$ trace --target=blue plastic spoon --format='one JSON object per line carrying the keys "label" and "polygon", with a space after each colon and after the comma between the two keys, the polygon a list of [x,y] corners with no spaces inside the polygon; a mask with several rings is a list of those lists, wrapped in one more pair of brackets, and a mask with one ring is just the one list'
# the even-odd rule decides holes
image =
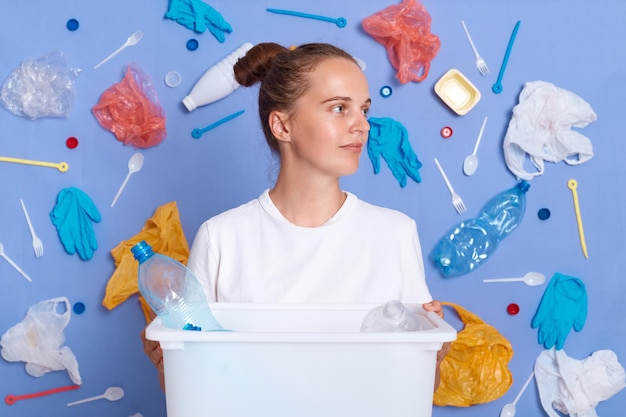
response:
{"label": "blue plastic spoon", "polygon": [[241,110],[219,120],[204,128],[200,129],[199,128],[193,129],[191,134],[193,138],[198,139],[206,132],[222,124],[243,114],[245,110]]}
{"label": "blue plastic spoon", "polygon": [[279,14],[294,16],[312,19],[328,22],[335,23],[339,28],[343,28],[347,25],[347,21],[344,17],[334,18],[311,14],[295,11],[279,9],[267,8],[266,10],[269,12]]}
{"label": "blue plastic spoon", "polygon": [[521,21],[517,21],[510,38],[503,60],[498,76],[496,83],[492,87],[492,91],[496,94],[500,94],[503,89],[502,84],[502,80],[509,58],[516,37]]}

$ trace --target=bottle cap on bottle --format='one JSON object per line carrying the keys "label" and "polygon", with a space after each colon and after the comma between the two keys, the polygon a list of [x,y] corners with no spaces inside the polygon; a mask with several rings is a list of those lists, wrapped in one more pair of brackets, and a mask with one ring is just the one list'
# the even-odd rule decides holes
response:
{"label": "bottle cap on bottle", "polygon": [[136,260],[140,263],[144,262],[147,259],[154,255],[154,252],[149,244],[143,240],[132,247],[131,250]]}

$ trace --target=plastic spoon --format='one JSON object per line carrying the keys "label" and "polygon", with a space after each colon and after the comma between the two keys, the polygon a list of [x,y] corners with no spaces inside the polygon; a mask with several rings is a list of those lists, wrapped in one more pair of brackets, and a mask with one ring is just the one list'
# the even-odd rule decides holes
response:
{"label": "plastic spoon", "polygon": [[124,396],[124,390],[119,387],[109,387],[103,394],[91,397],[76,401],[68,403],[67,406],[71,406],[88,402],[101,399],[106,399],[110,401],[116,401],[120,399]]}
{"label": "plastic spoon", "polygon": [[482,124],[480,131],[475,143],[472,153],[465,158],[463,166],[463,170],[466,175],[469,176],[473,175],[477,169],[478,165],[478,159],[476,155],[484,130],[487,121],[487,117],[485,117]]}
{"label": "plastic spoon", "polygon": [[514,417],[516,412],[516,404],[527,387],[531,381],[534,375],[534,371],[533,371],[512,403],[507,404],[501,409],[500,417]]}
{"label": "plastic spoon", "polygon": [[536,272],[529,272],[522,277],[512,278],[508,278],[486,279],[482,282],[510,282],[523,281],[526,285],[531,286],[537,286],[542,285],[545,281],[545,277],[543,274]]}
{"label": "plastic spoon", "polygon": [[327,22],[334,23],[340,28],[344,28],[347,24],[347,20],[343,17],[335,18],[317,15],[295,11],[279,9],[268,8],[267,11],[273,13],[287,15],[295,16],[305,18],[313,19]]}
{"label": "plastic spoon", "polygon": [[5,398],[5,403],[8,405],[13,405],[16,401],[30,399],[53,394],[66,391],[78,389],[81,386],[77,385],[71,385],[69,386],[65,386],[43,391],[29,394],[16,395],[8,394]]}
{"label": "plastic spoon", "polygon": [[131,175],[138,172],[142,169],[144,159],[144,155],[138,152],[133,154],[128,163],[128,173],[126,177],[118,191],[111,205],[111,209],[114,206],[119,197],[126,185],[129,180]]}

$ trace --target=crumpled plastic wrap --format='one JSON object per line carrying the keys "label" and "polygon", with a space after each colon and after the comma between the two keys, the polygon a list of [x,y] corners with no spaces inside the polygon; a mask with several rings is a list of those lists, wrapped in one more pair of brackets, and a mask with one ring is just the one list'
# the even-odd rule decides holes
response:
{"label": "crumpled plastic wrap", "polygon": [[463,407],[490,402],[501,397],[509,390],[513,380],[508,365],[513,356],[513,350],[509,341],[499,333],[496,328],[486,323],[476,315],[456,304],[447,302],[441,304],[454,308],[464,324],[464,328],[457,334],[457,339],[451,343],[450,349],[440,364],[440,384],[434,395],[433,403],[438,406],[452,406]]}
{"label": "crumpled plastic wrap", "polygon": [[[544,161],[556,163],[562,160],[569,165],[579,165],[591,159],[594,155],[591,140],[573,128],[582,128],[595,121],[597,117],[590,105],[583,99],[572,92],[558,87],[551,83],[543,81],[526,82],[519,96],[519,102],[513,109],[513,114],[509,123],[503,144],[505,160],[510,171],[519,179],[529,180],[544,173]],[[525,164],[527,157],[536,170],[530,172],[526,170]]]}
{"label": "crumpled plastic wrap", "polygon": [[[107,284],[105,295],[102,303],[107,309],[111,310],[126,300],[132,295],[139,292],[138,283],[138,264],[130,249],[143,239],[152,247],[155,252],[169,256],[186,265],[189,254],[189,247],[183,231],[176,202],[171,202],[157,208],[154,214],[144,225],[141,231],[130,239],[121,242],[110,251],[115,261],[116,269]],[[149,323],[149,308],[141,296],[142,308]]]}
{"label": "crumpled plastic wrap", "polygon": [[63,346],[65,339],[63,332],[70,320],[71,313],[69,300],[65,297],[60,297],[40,302],[30,307],[23,321],[7,330],[0,339],[1,352],[4,359],[11,362],[21,361],[26,363],[25,369],[28,374],[35,377],[40,377],[51,371],[67,370],[73,383],[80,385],[82,382],[77,361],[73,353],[69,347]]}
{"label": "crumpled plastic wrap", "polygon": [[386,49],[388,57],[393,67],[398,71],[396,76],[403,85],[411,81],[420,82],[427,78],[431,62],[440,50],[440,38],[430,32],[431,17],[419,0],[403,0],[401,4],[392,5],[362,20],[363,29]]}
{"label": "crumpled plastic wrap", "polygon": [[580,361],[570,357],[562,350],[549,349],[542,352],[535,361],[535,377],[537,384],[541,403],[547,415],[551,417],[560,417],[555,409],[564,414],[574,417],[598,417],[595,408],[599,402],[607,400],[626,387],[626,374],[615,353],[609,349],[596,351],[590,356]]}
{"label": "crumpled plastic wrap", "polygon": [[112,132],[120,142],[138,148],[148,148],[160,144],[166,136],[166,121],[155,89],[149,76],[135,65],[127,65],[124,78],[118,83],[113,85],[102,94],[98,103],[92,108],[92,112],[102,127]]}
{"label": "crumpled plastic wrap", "polygon": [[33,119],[47,117],[66,118],[70,114],[74,99],[74,84],[81,70],[67,68],[63,55],[59,50],[37,58],[24,60],[5,80],[0,91],[0,103],[9,111],[18,116]]}

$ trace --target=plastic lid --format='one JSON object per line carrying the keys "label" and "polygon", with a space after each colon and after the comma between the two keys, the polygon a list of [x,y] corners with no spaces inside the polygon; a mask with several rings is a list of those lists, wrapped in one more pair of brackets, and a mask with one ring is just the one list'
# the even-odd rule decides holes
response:
{"label": "plastic lid", "polygon": [[443,138],[447,139],[451,137],[453,133],[453,129],[451,127],[447,126],[446,126],[442,128],[440,133]]}
{"label": "plastic lid", "polygon": [[549,209],[545,208],[541,208],[538,212],[538,216],[540,220],[546,220],[550,217],[551,213]]}
{"label": "plastic lid", "polygon": [[79,21],[73,18],[71,19],[69,19],[66,24],[66,28],[70,31],[76,31],[79,27]]}
{"label": "plastic lid", "polygon": [[387,98],[391,96],[393,91],[391,87],[386,85],[380,88],[380,94],[383,98]]}
{"label": "plastic lid", "polygon": [[78,145],[78,139],[74,137],[69,137],[68,139],[67,137],[66,144],[67,148],[72,149],[76,148]]}
{"label": "plastic lid", "polygon": [[176,87],[180,85],[182,79],[179,73],[175,71],[168,71],[165,76],[164,81],[167,86],[172,88]]}
{"label": "plastic lid", "polygon": [[192,38],[193,39],[189,39],[186,44],[186,48],[190,51],[194,51],[198,49],[199,44],[197,40]]}
{"label": "plastic lid", "polygon": [[80,302],[76,302],[73,306],[73,312],[76,314],[83,314],[86,308],[84,303]]}
{"label": "plastic lid", "polygon": [[142,240],[130,249],[135,258],[140,264],[149,258],[154,255],[152,248],[148,243]]}

